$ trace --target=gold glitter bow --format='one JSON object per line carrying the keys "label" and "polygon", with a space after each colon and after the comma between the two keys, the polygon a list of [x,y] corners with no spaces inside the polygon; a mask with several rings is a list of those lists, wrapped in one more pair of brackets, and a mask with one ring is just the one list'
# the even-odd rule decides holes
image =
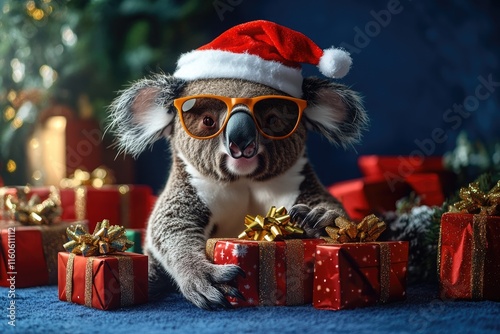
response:
{"label": "gold glitter bow", "polygon": [[113,184],[115,181],[113,174],[111,170],[104,166],[101,166],[90,172],[80,169],[76,169],[70,178],[65,178],[61,180],[60,184],[61,188],[74,188],[87,185],[91,186],[95,188],[100,188],[104,185],[109,184]]}
{"label": "gold glitter bow", "polygon": [[500,215],[500,180],[487,194],[479,189],[479,183],[477,182],[470,183],[468,187],[460,188],[459,195],[462,200],[450,206],[449,211],[454,212],[465,212],[473,214],[496,215]]}
{"label": "gold glitter bow", "polygon": [[90,256],[104,255],[110,253],[124,251],[134,245],[134,243],[128,239],[125,234],[126,231],[124,227],[115,225],[110,226],[109,220],[105,219],[101,222],[98,222],[96,226],[93,234],[89,234],[87,230],[80,224],[69,226],[66,231],[69,241],[64,244],[64,248],[69,252],[77,255]]}
{"label": "gold glitter bow", "polygon": [[290,218],[285,207],[276,208],[274,205],[269,210],[265,217],[258,215],[254,217],[248,214],[245,218],[245,224],[247,228],[238,236],[239,239],[260,241],[264,240],[269,241],[280,240],[286,238],[301,237],[305,232],[299,227],[291,223]]}
{"label": "gold glitter bow", "polygon": [[348,220],[346,217],[340,217],[336,218],[335,223],[336,227],[328,226],[325,230],[332,240],[339,243],[356,242],[370,242],[375,241],[386,228],[386,224],[374,215],[373,214],[363,218],[361,222],[357,224]]}
{"label": "gold glitter bow", "polygon": [[28,200],[28,194],[31,189],[27,186],[25,187],[20,187],[16,189],[16,196],[10,195],[6,195],[5,204],[9,218],[19,222],[24,225],[48,225],[53,223],[59,219],[62,212],[59,193],[55,187],[50,187],[50,194],[48,198],[42,201],[38,195],[34,193]]}

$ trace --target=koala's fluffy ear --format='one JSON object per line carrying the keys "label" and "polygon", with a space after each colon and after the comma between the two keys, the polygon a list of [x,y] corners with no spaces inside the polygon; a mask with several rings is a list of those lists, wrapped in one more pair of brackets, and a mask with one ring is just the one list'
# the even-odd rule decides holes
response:
{"label": "koala's fluffy ear", "polygon": [[305,78],[302,87],[304,94],[303,98],[308,101],[308,106],[304,112],[306,123],[309,128],[320,133],[333,143],[345,147],[345,148],[358,142],[361,138],[362,131],[367,127],[368,121],[368,117],[362,105],[360,96],[355,92],[343,85],[326,80],[317,78]]}
{"label": "koala's fluffy ear", "polygon": [[173,104],[173,100],[178,97],[185,83],[184,81],[165,74],[155,74],[148,78],[140,80],[134,83],[128,88],[120,92],[119,95],[108,108],[109,112],[108,118],[109,122],[107,129],[115,135],[120,151],[136,156],[142,152],[147,146],[152,144],[158,139],[164,135],[175,116],[176,112]]}

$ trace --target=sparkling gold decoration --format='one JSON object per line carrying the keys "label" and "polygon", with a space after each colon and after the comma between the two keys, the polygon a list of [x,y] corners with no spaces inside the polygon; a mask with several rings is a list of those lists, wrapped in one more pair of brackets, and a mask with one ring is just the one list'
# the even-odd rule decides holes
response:
{"label": "sparkling gold decoration", "polygon": [[25,187],[23,188],[17,188],[17,192],[16,196],[11,195],[7,195],[5,199],[5,204],[9,218],[19,222],[24,225],[46,225],[51,224],[59,219],[62,212],[59,193],[55,187],[50,187],[50,195],[46,200],[42,201],[38,195],[34,194],[28,200],[29,187]]}
{"label": "sparkling gold decoration", "polygon": [[114,225],[110,226],[109,220],[105,219],[101,222],[98,222],[96,226],[93,234],[89,234],[83,226],[79,224],[68,227],[66,233],[70,241],[64,244],[64,248],[69,252],[79,255],[88,256],[95,256],[124,251],[135,244],[125,236],[125,228],[122,226]]}
{"label": "sparkling gold decoration", "polygon": [[330,238],[335,242],[341,243],[354,242],[370,242],[375,241],[386,228],[386,224],[374,215],[373,214],[365,217],[361,222],[357,224],[348,220],[346,217],[340,217],[336,218],[335,223],[336,227],[329,226],[325,229]]}
{"label": "sparkling gold decoration", "polygon": [[272,206],[265,217],[258,215],[254,217],[250,215],[245,216],[245,226],[247,227],[238,237],[239,239],[260,241],[264,240],[269,241],[280,240],[284,238],[292,238],[300,237],[304,234],[304,230],[290,222],[290,215],[288,215],[286,208],[282,207],[278,208]]}
{"label": "sparkling gold decoration", "polygon": [[488,192],[486,193],[480,190],[477,182],[470,183],[469,186],[460,189],[459,195],[462,200],[449,207],[449,212],[458,212],[475,214],[494,215],[500,215],[500,181],[498,181],[496,185]]}
{"label": "sparkling gold decoration", "polygon": [[62,179],[60,183],[61,188],[74,188],[85,185],[92,186],[96,188],[100,188],[107,184],[111,184],[115,182],[113,174],[111,170],[104,166],[101,166],[90,172],[80,169],[76,169],[71,177]]}

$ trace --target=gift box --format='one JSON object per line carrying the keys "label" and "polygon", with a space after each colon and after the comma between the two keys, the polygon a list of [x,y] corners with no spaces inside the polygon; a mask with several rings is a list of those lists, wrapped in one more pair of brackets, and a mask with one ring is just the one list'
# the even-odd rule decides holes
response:
{"label": "gift box", "polygon": [[103,310],[108,310],[148,302],[148,259],[145,255],[127,252],[119,252],[108,255],[86,257],[65,252],[60,252],[58,256],[58,293],[60,301],[66,301]]}
{"label": "gift box", "polygon": [[131,240],[134,244],[132,247],[127,250],[127,252],[139,253],[141,254],[143,253],[143,249],[142,245],[144,244],[145,233],[145,229],[127,229],[125,233],[127,239]]}
{"label": "gift box", "polygon": [[329,187],[328,191],[342,203],[346,212],[352,219],[359,220],[373,212],[382,212],[395,210],[396,201],[409,194],[412,189],[406,182],[398,182],[394,184],[392,189],[386,180],[373,178],[362,178],[353,180],[343,181],[335,184]]}
{"label": "gift box", "polygon": [[235,307],[310,304],[312,300],[313,269],[316,245],[325,242],[321,239],[295,239],[280,241],[254,241],[234,239],[209,239],[207,243],[207,256],[216,264],[236,264],[246,273],[245,277],[237,277],[233,283],[245,298],[245,301],[229,297],[227,298]]}
{"label": "gift box", "polygon": [[[50,225],[32,226],[24,226],[19,223],[0,220],[0,286],[8,287],[12,285],[18,288],[57,284],[57,255],[59,251],[64,251],[63,244],[66,240],[66,228],[76,222],[61,222]],[[78,221],[77,223],[85,226],[87,223],[83,221]]]}
{"label": "gift box", "polygon": [[313,304],[314,308],[334,310],[349,309],[406,299],[406,287],[408,252],[408,242],[377,242],[334,244],[321,244],[316,247],[316,259],[314,269]]}
{"label": "gift box", "polygon": [[441,219],[439,271],[440,283],[440,295],[442,299],[454,299],[491,300],[500,301],[500,286],[499,282],[500,272],[500,222],[500,216],[491,216],[483,214],[453,213],[444,213]]}
{"label": "gift box", "polygon": [[417,173],[438,172],[444,171],[443,158],[439,156],[431,156],[420,159],[418,156],[398,156],[400,157],[390,156],[368,155],[359,157],[358,161],[358,165],[362,173],[366,177],[371,177],[384,179],[391,176],[399,176],[400,178],[404,178],[411,174]]}
{"label": "gift box", "polygon": [[[66,220],[87,220],[89,228],[92,231],[99,220],[106,218],[113,224],[118,224],[128,228],[143,228],[146,224],[148,218],[152,208],[152,190],[150,187],[141,185],[106,185],[99,188],[88,186],[64,189],[59,189],[60,200],[62,209],[61,219]],[[44,199],[48,197],[50,192],[50,187],[33,187],[29,189],[30,194],[37,194],[40,198]],[[0,220],[2,216],[4,199],[8,194],[15,195],[17,190],[12,188],[2,188],[0,191]]]}

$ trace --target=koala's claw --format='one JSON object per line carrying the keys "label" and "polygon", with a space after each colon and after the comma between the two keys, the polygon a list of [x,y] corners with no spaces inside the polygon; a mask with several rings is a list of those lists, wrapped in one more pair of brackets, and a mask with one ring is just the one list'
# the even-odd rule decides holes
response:
{"label": "koala's claw", "polygon": [[243,271],[239,266],[233,265],[217,265],[208,263],[203,266],[203,270],[197,269],[191,272],[182,281],[180,285],[180,289],[183,295],[190,301],[197,306],[209,310],[213,310],[220,307],[227,308],[232,308],[231,303],[225,298],[227,296],[244,299],[240,292],[235,288],[225,283],[234,279],[239,275],[244,275]]}
{"label": "koala's claw", "polygon": [[341,209],[328,209],[321,207],[310,208],[309,206],[302,204],[296,204],[291,209],[289,213],[292,221],[294,222],[305,231],[306,235],[309,237],[317,238],[324,235],[324,227],[334,225],[335,219],[340,216],[345,215]]}

